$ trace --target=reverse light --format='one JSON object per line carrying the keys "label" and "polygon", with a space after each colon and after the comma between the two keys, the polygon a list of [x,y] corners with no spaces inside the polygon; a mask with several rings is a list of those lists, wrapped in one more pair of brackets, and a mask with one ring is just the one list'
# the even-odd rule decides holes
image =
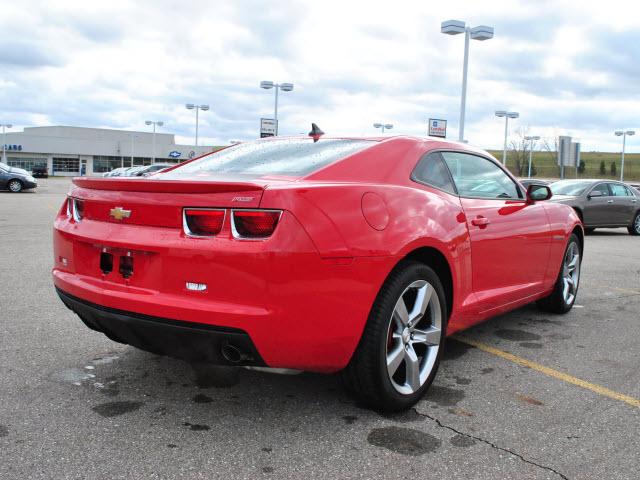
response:
{"label": "reverse light", "polygon": [[282,211],[278,210],[232,210],[232,220],[231,224],[233,236],[240,239],[262,239],[270,237],[273,233],[279,221]]}
{"label": "reverse light", "polygon": [[196,237],[205,237],[214,236],[220,233],[224,222],[226,211],[223,209],[185,208],[183,211],[183,228],[186,235]]}
{"label": "reverse light", "polygon": [[73,219],[75,222],[79,222],[82,220],[84,211],[84,201],[72,197],[68,197],[67,201],[66,210],[66,214],[69,219]]}

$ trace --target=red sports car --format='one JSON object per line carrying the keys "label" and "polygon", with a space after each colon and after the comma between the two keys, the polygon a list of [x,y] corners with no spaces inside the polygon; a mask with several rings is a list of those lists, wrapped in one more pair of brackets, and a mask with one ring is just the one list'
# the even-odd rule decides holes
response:
{"label": "red sports car", "polygon": [[55,221],[53,278],[60,299],[90,327],[117,341],[156,353],[190,360],[230,365],[254,365],[322,372],[342,371],[346,386],[370,406],[388,410],[405,409],[417,402],[434,379],[447,335],[535,300],[547,310],[563,313],[571,309],[577,295],[584,236],[580,221],[571,207],[546,201],[552,194],[546,185],[532,185],[527,192],[489,153],[461,144],[422,138],[294,138],[267,139],[235,145],[147,178],[77,178]]}

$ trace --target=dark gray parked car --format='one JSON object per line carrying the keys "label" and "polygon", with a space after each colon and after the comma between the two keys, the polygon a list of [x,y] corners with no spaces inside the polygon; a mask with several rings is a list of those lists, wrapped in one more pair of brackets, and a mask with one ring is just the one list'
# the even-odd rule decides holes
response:
{"label": "dark gray parked car", "polygon": [[7,190],[16,193],[26,189],[32,189],[38,186],[37,181],[28,171],[18,168],[12,167],[0,162],[0,190]]}
{"label": "dark gray parked car", "polygon": [[587,232],[591,232],[599,227],[605,228],[626,227],[631,235],[640,235],[640,194],[632,188],[623,183],[611,180],[560,180],[549,185],[553,193],[552,201],[569,205],[574,208],[582,220]]}

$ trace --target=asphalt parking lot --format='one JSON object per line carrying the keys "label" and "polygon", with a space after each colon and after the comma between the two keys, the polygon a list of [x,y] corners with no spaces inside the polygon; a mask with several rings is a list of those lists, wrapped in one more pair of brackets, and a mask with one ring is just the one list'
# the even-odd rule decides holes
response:
{"label": "asphalt parking lot", "polygon": [[35,193],[0,194],[0,479],[264,478],[326,478],[638,479],[640,470],[640,238],[628,235],[625,229],[598,231],[587,237],[581,284],[576,307],[566,316],[547,315],[530,306],[492,320],[464,333],[462,339],[448,341],[445,360],[428,395],[412,411],[388,417],[359,407],[342,390],[336,377],[311,374],[289,375],[194,365],[146,353],[114,342],[88,328],[57,299],[50,280],[52,220],[68,188],[69,180],[47,179]]}

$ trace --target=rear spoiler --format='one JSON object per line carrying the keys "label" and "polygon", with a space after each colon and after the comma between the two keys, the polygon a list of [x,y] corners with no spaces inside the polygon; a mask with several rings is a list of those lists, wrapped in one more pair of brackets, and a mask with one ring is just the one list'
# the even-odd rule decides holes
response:
{"label": "rear spoiler", "polygon": [[263,185],[258,183],[230,181],[229,182],[219,181],[169,180],[154,180],[153,177],[143,178],[99,178],[77,177],[72,180],[76,186],[87,189],[115,191],[147,192],[166,193],[218,193],[229,192],[260,191],[265,189],[267,184]]}

